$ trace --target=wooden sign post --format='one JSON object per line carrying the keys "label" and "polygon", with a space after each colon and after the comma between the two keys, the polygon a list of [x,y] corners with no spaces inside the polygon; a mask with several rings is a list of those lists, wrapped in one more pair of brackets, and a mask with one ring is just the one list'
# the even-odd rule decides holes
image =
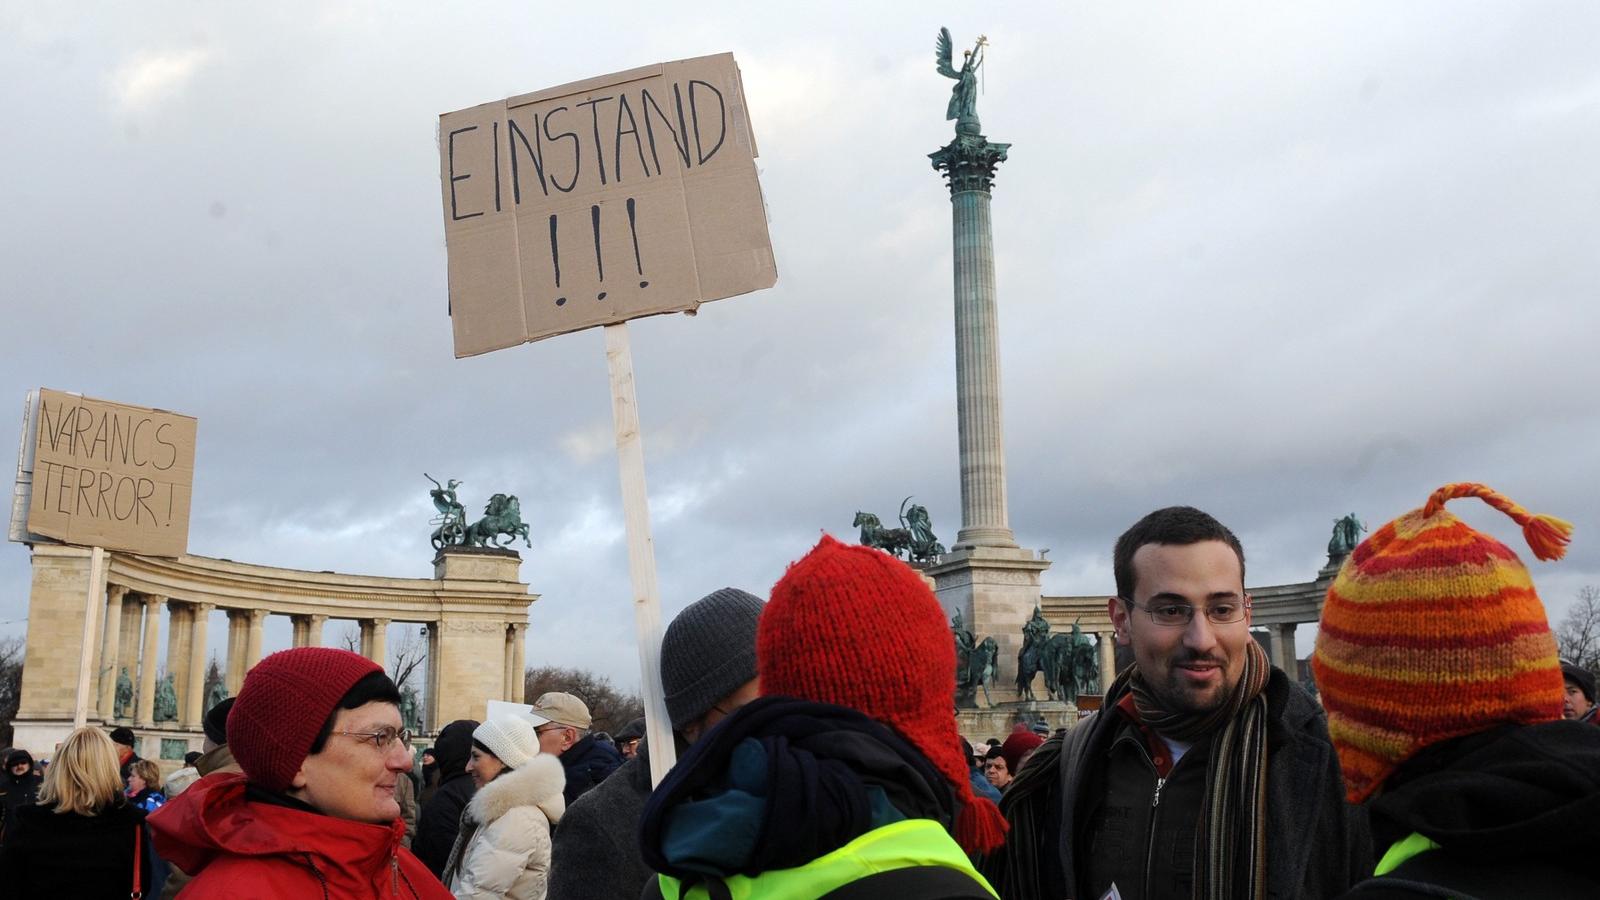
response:
{"label": "wooden sign post", "polygon": [[625,521],[652,780],[658,784],[676,760],[660,677],[661,617],[627,320],[651,315],[695,311],[701,303],[772,287],[777,276],[755,164],[756,149],[739,71],[730,53],[643,67],[446,113],[440,117],[438,139],[452,325],[456,357],[470,356],[598,326],[604,329]]}

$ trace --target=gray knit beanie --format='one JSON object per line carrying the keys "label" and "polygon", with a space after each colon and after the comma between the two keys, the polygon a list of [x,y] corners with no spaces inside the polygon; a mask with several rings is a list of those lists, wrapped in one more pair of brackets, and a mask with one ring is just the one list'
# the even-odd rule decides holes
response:
{"label": "gray knit beanie", "polygon": [[667,627],[661,647],[660,666],[666,707],[673,729],[681,729],[709,711],[714,703],[757,676],[756,637],[758,620],[764,605],[758,597],[730,586],[715,591],[683,609]]}

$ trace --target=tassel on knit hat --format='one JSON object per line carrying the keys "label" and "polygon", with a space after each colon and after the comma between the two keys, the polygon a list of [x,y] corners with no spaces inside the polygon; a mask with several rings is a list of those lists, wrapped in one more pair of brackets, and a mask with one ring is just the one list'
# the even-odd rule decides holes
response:
{"label": "tassel on knit hat", "polygon": [[1348,801],[1357,804],[1372,796],[1399,765],[1430,745],[1506,723],[1531,724],[1561,718],[1563,679],[1554,638],[1526,567],[1506,545],[1469,527],[1443,508],[1446,500],[1477,496],[1522,526],[1524,537],[1537,559],[1561,559],[1571,532],[1570,524],[1550,516],[1534,515],[1482,484],[1457,483],[1436,490],[1423,508],[1407,513],[1374,532],[1353,550],[1328,591],[1311,665],[1327,714],[1329,731],[1342,765]]}
{"label": "tassel on knit hat", "polygon": [[960,801],[953,837],[968,852],[993,850],[1004,841],[1006,821],[992,801],[973,795],[953,711],[955,650],[942,609],[922,577],[901,562],[876,549],[844,544],[826,535],[812,551],[791,566],[773,589],[758,626],[757,655],[762,694],[787,696],[851,708],[888,725],[919,749],[944,777]]}

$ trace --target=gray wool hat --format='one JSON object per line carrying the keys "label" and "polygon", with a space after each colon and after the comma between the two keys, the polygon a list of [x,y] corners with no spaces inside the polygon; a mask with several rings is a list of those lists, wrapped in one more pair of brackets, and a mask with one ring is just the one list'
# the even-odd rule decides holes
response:
{"label": "gray wool hat", "polygon": [[756,645],[757,624],[764,604],[757,596],[729,586],[711,593],[682,610],[667,627],[661,647],[660,664],[665,703],[673,729],[680,729],[704,715],[717,701],[757,676]]}

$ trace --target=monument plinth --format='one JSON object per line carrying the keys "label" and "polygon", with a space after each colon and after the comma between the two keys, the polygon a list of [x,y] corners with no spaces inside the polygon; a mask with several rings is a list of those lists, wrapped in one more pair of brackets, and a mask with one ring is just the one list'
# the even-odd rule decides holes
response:
{"label": "monument plinth", "polygon": [[433,561],[435,579],[505,582],[512,583],[519,581],[521,557],[516,551],[504,548],[452,546],[438,552]]}

